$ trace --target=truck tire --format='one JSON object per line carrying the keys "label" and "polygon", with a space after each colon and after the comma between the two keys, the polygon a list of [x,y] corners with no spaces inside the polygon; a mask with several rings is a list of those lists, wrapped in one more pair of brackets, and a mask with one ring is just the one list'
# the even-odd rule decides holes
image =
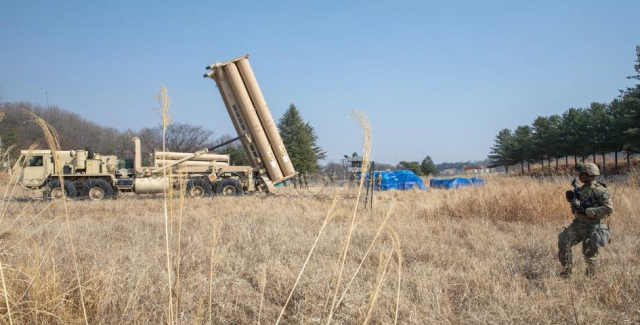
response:
{"label": "truck tire", "polygon": [[196,178],[188,181],[186,188],[186,194],[191,197],[200,197],[211,196],[213,192],[211,184],[207,180],[200,178]]}
{"label": "truck tire", "polygon": [[63,190],[67,198],[77,198],[77,190],[73,183],[73,182],[65,180],[62,187],[60,185],[59,179],[55,179],[49,182],[48,186],[50,190],[47,195],[48,198],[55,199],[61,199],[63,196]]}
{"label": "truck tire", "polygon": [[212,189],[212,193],[218,193],[218,186],[220,185],[221,181],[216,181],[218,182],[213,182],[211,183]]}
{"label": "truck tire", "polygon": [[227,178],[223,180],[217,185],[217,188],[216,193],[219,194],[226,196],[243,195],[243,190],[241,184],[236,180],[232,178]]}
{"label": "truck tire", "polygon": [[111,199],[115,197],[115,192],[112,186],[106,181],[102,179],[90,179],[84,184],[83,191],[83,195],[91,200]]}

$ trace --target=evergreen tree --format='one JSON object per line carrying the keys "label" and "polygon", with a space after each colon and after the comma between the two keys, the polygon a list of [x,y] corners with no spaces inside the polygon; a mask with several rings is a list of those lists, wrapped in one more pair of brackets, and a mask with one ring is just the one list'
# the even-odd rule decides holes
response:
{"label": "evergreen tree", "polygon": [[523,126],[518,126],[514,132],[513,154],[513,158],[514,162],[521,162],[521,170],[524,174],[524,163],[527,162],[527,167],[530,172],[529,162],[534,158],[532,154],[532,128],[527,125]]}
{"label": "evergreen tree", "polygon": [[532,124],[533,132],[532,136],[533,144],[533,151],[535,156],[537,160],[541,162],[543,171],[545,166],[545,159],[550,157],[550,153],[548,139],[548,135],[550,132],[552,127],[548,117],[538,116]]}
{"label": "evergreen tree", "polygon": [[[549,133],[545,135],[546,141],[548,145],[549,156],[555,159],[556,171],[558,167],[558,158],[564,156],[564,149],[566,145],[566,140],[562,131],[562,116],[555,114],[548,117],[550,129],[549,129]],[[551,162],[549,159],[549,169]]]}
{"label": "evergreen tree", "polygon": [[625,145],[626,131],[629,127],[628,119],[625,118],[626,113],[620,99],[615,99],[608,105],[607,114],[611,116],[611,129],[608,141],[608,152],[614,152],[614,163],[616,170],[618,167],[618,153],[625,149]]}
{"label": "evergreen tree", "polygon": [[605,155],[609,150],[611,146],[609,142],[610,142],[612,138],[611,136],[613,131],[612,128],[613,123],[611,115],[609,115],[608,104],[602,103],[592,103],[589,110],[590,114],[590,118],[589,122],[591,133],[590,139],[591,137],[593,145],[592,152],[594,156],[594,163],[596,154],[602,154],[603,162],[603,167],[602,165],[603,173],[606,166],[606,160]]}
{"label": "evergreen tree", "polygon": [[313,128],[310,124],[303,121],[298,110],[294,104],[291,104],[289,108],[280,119],[278,123],[278,127],[292,163],[298,172],[307,172],[312,173],[318,171],[320,167],[318,161],[326,158],[326,152],[319,147],[317,143],[317,136]]}
{"label": "evergreen tree", "polygon": [[431,157],[427,156],[422,160],[421,165],[421,170],[424,175],[438,174],[437,173],[438,171]]}
{"label": "evergreen tree", "polygon": [[565,140],[565,155],[570,155],[574,157],[574,164],[577,164],[577,157],[584,154],[583,142],[586,135],[585,132],[585,123],[586,125],[585,117],[586,115],[582,109],[570,108],[563,114],[562,125],[562,130]]}
{"label": "evergreen tree", "polygon": [[491,149],[491,153],[487,157],[493,160],[490,167],[504,166],[507,174],[509,166],[514,163],[513,159],[514,153],[514,138],[511,130],[507,129],[504,129],[499,132],[494,141],[494,145]]}
{"label": "evergreen tree", "polygon": [[560,131],[562,124],[562,118],[556,114],[549,117],[543,117],[541,116],[535,119],[532,125],[532,140],[533,146],[532,148],[534,157],[535,157],[541,161],[543,169],[544,171],[544,160],[547,159],[549,163],[549,168],[551,168],[551,159],[558,157],[563,155],[562,150],[563,144],[567,140],[562,140]]}
{"label": "evergreen tree", "polygon": [[[568,156],[572,155],[577,165],[579,156],[585,161],[586,156],[592,156],[595,163],[597,154],[601,154],[604,165],[606,165],[606,153],[615,152],[615,166],[618,167],[618,152],[626,150],[627,166],[631,165],[629,158],[632,153],[640,152],[640,82],[633,86],[620,91],[620,96],[609,103],[593,103],[587,108],[570,108],[562,114],[536,118],[530,127],[520,125],[513,134],[509,129],[504,129],[498,134],[489,156],[493,161],[493,166],[507,166],[515,162],[520,162],[524,172],[524,161],[538,160],[542,162],[544,171],[544,160],[548,160],[551,170],[551,160],[555,158],[557,167],[559,158],[564,157],[568,167]],[[626,78],[640,81],[640,46],[636,47],[635,74]]]}
{"label": "evergreen tree", "polygon": [[400,162],[397,166],[398,169],[404,169],[409,170],[413,172],[417,175],[419,176],[423,176],[423,173],[421,168],[421,164],[417,161],[400,161]]}
{"label": "evergreen tree", "polygon": [[317,160],[322,160],[326,158],[326,152],[322,148],[317,145],[317,140],[318,138],[313,127],[307,121],[306,126],[311,136],[312,146],[313,151],[315,154]]}
{"label": "evergreen tree", "polygon": [[[626,132],[625,143],[626,141],[627,156],[631,150],[631,152],[636,152],[640,151],[640,84],[636,84],[635,86],[627,88],[623,93],[622,91],[621,100],[623,108],[626,113],[626,117],[628,120],[628,128]],[[640,80],[640,46],[636,46],[636,52],[637,58],[634,66],[636,74],[626,77],[629,79]]]}

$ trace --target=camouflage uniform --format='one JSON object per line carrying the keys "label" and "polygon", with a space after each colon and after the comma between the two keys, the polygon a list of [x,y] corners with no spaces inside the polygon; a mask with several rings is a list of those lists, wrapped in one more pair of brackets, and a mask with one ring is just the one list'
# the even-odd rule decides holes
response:
{"label": "camouflage uniform", "polygon": [[310,176],[309,175],[306,171],[303,175],[304,187],[306,189],[310,188],[309,187]]}
{"label": "camouflage uniform", "polygon": [[355,186],[357,182],[357,176],[355,172],[352,172],[350,176],[349,184],[350,188],[351,186]]}
{"label": "camouflage uniform", "polygon": [[324,174],[322,179],[323,179],[324,186],[327,186],[329,181],[328,178],[329,177],[325,174]]}
{"label": "camouflage uniform", "polygon": [[377,190],[381,190],[381,186],[382,180],[381,172],[378,172],[378,174],[376,178],[376,186]]}
{"label": "camouflage uniform", "polygon": [[330,181],[332,186],[335,186],[337,177],[336,173],[334,173],[336,172],[332,173],[330,177]]}
{"label": "camouflage uniform", "polygon": [[298,185],[299,189],[303,189],[303,180],[304,176],[299,174],[298,177]]}
{"label": "camouflage uniform", "polygon": [[[576,207],[573,208],[575,214],[575,218],[572,223],[560,233],[558,238],[559,260],[563,267],[562,276],[568,277],[571,276],[571,270],[573,262],[571,247],[581,242],[582,244],[582,250],[587,266],[586,275],[593,276],[598,265],[599,260],[598,247],[604,247],[608,242],[610,234],[608,227],[601,220],[607,218],[613,211],[613,207],[610,195],[605,184],[593,181],[591,185],[583,185],[580,189],[579,197],[578,198],[584,211],[580,210],[576,211]],[[595,176],[600,175],[596,164],[588,163],[577,167],[583,169],[587,175]]]}
{"label": "camouflage uniform", "polygon": [[295,176],[294,176],[291,180],[295,189],[299,188],[298,187],[297,184],[298,186],[298,180],[299,176],[297,175]]}

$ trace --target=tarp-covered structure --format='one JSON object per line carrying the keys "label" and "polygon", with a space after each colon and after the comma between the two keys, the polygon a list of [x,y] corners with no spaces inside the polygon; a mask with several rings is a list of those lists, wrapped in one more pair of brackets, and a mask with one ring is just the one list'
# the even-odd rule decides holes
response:
{"label": "tarp-covered structure", "polygon": [[463,178],[441,179],[431,179],[429,184],[431,188],[448,189],[455,189],[460,187],[471,186],[482,186],[486,184],[486,181],[481,178],[476,177],[472,178]]}
{"label": "tarp-covered structure", "polygon": [[[415,188],[426,191],[427,187],[419,176],[409,170],[398,170],[394,171],[374,171],[374,181],[378,176],[380,174],[382,178],[380,189],[376,188],[376,190],[381,190],[383,191],[395,189],[396,190],[409,190]],[[367,174],[365,179],[368,185],[370,174]]]}

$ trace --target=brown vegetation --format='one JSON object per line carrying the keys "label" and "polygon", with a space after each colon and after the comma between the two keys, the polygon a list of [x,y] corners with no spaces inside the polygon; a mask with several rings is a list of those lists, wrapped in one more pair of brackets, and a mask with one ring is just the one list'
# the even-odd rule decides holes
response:
{"label": "brown vegetation", "polygon": [[[529,168],[526,164],[523,166],[517,166],[520,168],[510,168],[510,174],[515,175],[521,175],[539,177],[537,176],[560,175],[565,176],[574,174],[574,169],[575,164],[573,160],[566,162],[563,159],[558,165],[552,164],[550,168],[549,165],[545,164],[544,170],[540,164],[532,162]],[[598,165],[602,174],[609,175],[614,175],[625,174],[632,170],[637,170],[640,166],[640,159],[631,155],[628,164],[626,158],[623,160],[621,159],[617,166],[613,160],[614,159],[608,159],[605,165],[599,155],[596,160],[590,158],[583,161],[586,162],[593,162]],[[582,160],[578,160],[579,164]]]}
{"label": "brown vegetation", "polygon": [[[568,188],[570,178],[538,179],[519,177],[491,177],[487,186],[446,191],[439,190],[376,193],[373,211],[358,207],[358,201],[344,200],[329,201],[283,195],[187,199],[175,193],[164,200],[129,197],[100,202],[78,201],[6,201],[10,197],[29,196],[5,175],[0,186],[4,200],[0,202],[0,320],[4,323],[207,324],[284,323],[475,324],[498,323],[589,323],[598,324],[639,322],[640,272],[637,267],[640,250],[639,222],[634,216],[634,204],[640,200],[638,173],[632,173],[626,181],[609,184],[616,210],[611,222],[614,243],[603,251],[602,266],[594,280],[577,274],[572,281],[557,278],[556,236],[571,220],[563,192]],[[55,135],[45,122],[41,122],[51,148],[58,147]],[[362,114],[366,154],[370,148],[368,123]],[[576,269],[584,265],[578,253]]]}
{"label": "brown vegetation", "polygon": [[[556,236],[571,220],[563,194],[570,180],[550,181],[510,177],[492,177],[484,188],[377,193],[373,212],[359,210],[346,258],[338,299],[362,262],[362,266],[340,303],[336,305],[333,323],[393,323],[398,302],[398,324],[446,323],[469,324],[504,323],[605,323],[640,322],[640,271],[637,267],[640,254],[640,222],[633,213],[640,196],[636,174],[628,182],[609,184],[616,210],[611,220],[613,243],[602,251],[602,267],[593,281],[579,274],[569,281],[557,278]],[[184,324],[275,323],[330,209],[331,201],[274,197],[187,199],[180,217],[179,198],[173,199],[170,229],[174,320]],[[167,323],[169,317],[163,200],[123,199],[103,202],[68,202],[68,212],[89,323],[127,323],[150,324]],[[84,323],[84,319],[73,258],[68,238],[62,202],[51,203],[12,204],[0,222],[0,255],[7,298],[13,323]],[[317,244],[283,314],[283,323],[326,323],[346,237],[350,227],[354,201],[339,201]],[[396,205],[376,241],[371,245],[392,204]],[[9,322],[9,314],[4,301],[0,305],[3,324]],[[577,269],[584,266],[578,248],[575,248]]]}
{"label": "brown vegetation", "polygon": [[[132,138],[137,135],[142,141],[142,148],[144,153],[151,153],[162,148],[163,124],[150,127],[144,127],[139,130],[129,130],[121,131],[115,128],[101,126],[100,124],[89,121],[77,114],[54,106],[47,108],[27,102],[17,102],[0,104],[0,135],[4,145],[3,149],[10,145],[14,145],[10,156],[15,160],[19,154],[19,150],[24,150],[34,143],[39,142],[37,148],[42,149],[47,148],[47,143],[42,137],[42,130],[33,122],[33,115],[40,117],[57,131],[62,150],[90,149],[95,152],[107,155],[115,154],[121,158],[133,158],[133,152]],[[192,152],[206,147],[210,147],[218,140],[214,139],[214,132],[202,126],[180,123],[172,123],[167,126],[165,141],[169,151]],[[150,113],[154,122],[156,114]]]}

